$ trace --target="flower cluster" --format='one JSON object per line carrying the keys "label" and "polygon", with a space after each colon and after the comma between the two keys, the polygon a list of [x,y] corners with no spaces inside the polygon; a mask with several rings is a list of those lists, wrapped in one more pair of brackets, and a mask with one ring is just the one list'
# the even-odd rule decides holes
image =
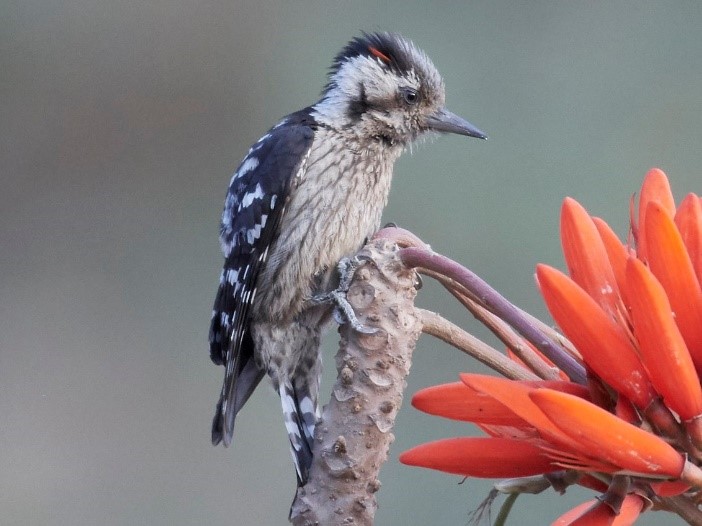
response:
{"label": "flower cluster", "polygon": [[418,392],[411,401],[415,407],[430,414],[476,423],[488,436],[454,438],[423,444],[401,454],[400,462],[466,476],[490,478],[513,478],[547,474],[547,480],[581,484],[604,494],[598,500],[586,503],[560,517],[554,524],[631,525],[641,513],[651,507],[674,511],[693,524],[699,517],[696,503],[702,491],[702,395],[702,239],[702,199],[691,193],[676,207],[667,178],[661,170],[653,169],[645,176],[636,211],[632,198],[630,239],[623,244],[605,222],[592,216],[570,197],[562,203],[561,236],[568,275],[548,265],[537,265],[536,278],[546,306],[568,341],[561,346],[587,371],[585,383],[576,383],[561,371],[557,380],[517,380],[474,374],[460,374],[460,382],[431,387]]}

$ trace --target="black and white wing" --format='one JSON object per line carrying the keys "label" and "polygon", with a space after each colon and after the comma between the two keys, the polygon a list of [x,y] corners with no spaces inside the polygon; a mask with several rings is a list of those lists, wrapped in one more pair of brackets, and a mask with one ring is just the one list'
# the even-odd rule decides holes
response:
{"label": "black and white wing", "polygon": [[216,364],[225,366],[225,377],[212,428],[212,440],[215,445],[223,441],[226,447],[231,443],[235,417],[265,373],[257,367],[254,358],[254,349],[249,327],[249,311],[255,297],[259,273],[267,258],[270,246],[275,240],[292,181],[300,169],[311,147],[315,126],[308,110],[303,110],[287,117],[254,144],[231,179],[223,212],[220,233],[220,241],[225,260],[214,305],[209,336],[211,360]]}

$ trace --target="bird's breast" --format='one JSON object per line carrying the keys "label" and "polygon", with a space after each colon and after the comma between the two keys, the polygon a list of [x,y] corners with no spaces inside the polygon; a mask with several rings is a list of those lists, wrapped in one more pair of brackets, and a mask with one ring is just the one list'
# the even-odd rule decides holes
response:
{"label": "bird's breast", "polygon": [[304,301],[313,295],[325,291],[340,259],[353,254],[360,249],[365,239],[372,235],[379,227],[383,210],[388,198],[394,161],[400,153],[383,149],[361,149],[358,145],[329,137],[317,137],[314,141],[308,157],[294,180],[281,222],[279,235],[274,244],[266,265],[259,278],[257,302],[273,320],[288,319],[297,315],[304,306]]}

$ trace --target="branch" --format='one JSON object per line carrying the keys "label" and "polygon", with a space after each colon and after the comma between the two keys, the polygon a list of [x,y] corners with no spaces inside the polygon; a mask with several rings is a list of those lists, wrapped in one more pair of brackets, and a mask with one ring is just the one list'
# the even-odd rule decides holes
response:
{"label": "branch", "polygon": [[677,496],[662,498],[655,497],[653,500],[659,504],[663,503],[663,509],[668,509],[676,513],[686,522],[692,526],[698,526],[702,525],[702,513],[697,505],[688,498],[682,495]]}
{"label": "branch", "polygon": [[[418,272],[431,276],[438,281],[480,322],[492,332],[540,378],[545,379],[558,379],[558,368],[548,366],[520,337],[512,327],[503,320],[483,306],[474,295],[470,294],[470,291],[452,279],[427,269],[417,268]],[[506,376],[513,378],[501,371],[497,371]]]}
{"label": "branch", "polygon": [[469,355],[508,378],[518,380],[537,380],[539,377],[518,364],[500,352],[454,324],[433,312],[418,308],[422,320],[423,332],[436,337]]}
{"label": "branch", "polygon": [[372,335],[356,333],[346,323],[340,327],[341,340],[336,359],[338,375],[330,402],[325,406],[322,417],[316,426],[313,459],[308,483],[298,491],[292,506],[290,520],[295,525],[372,525],[377,505],[375,494],[380,487],[378,473],[387,456],[389,445],[394,439],[392,432],[396,415],[402,402],[405,380],[410,368],[412,352],[421,331],[421,321],[414,308],[416,273],[400,262],[397,245],[380,238],[365,246],[358,255],[364,262],[356,271],[346,296],[361,323],[378,330]]}
{"label": "branch", "polygon": [[407,265],[413,267],[420,267],[443,275],[455,281],[474,295],[485,308],[505,321],[546,356],[575,383],[586,384],[586,376],[584,367],[569,354],[543,335],[540,330],[531,324],[518,309],[471,271],[446,257],[426,249],[412,246],[401,250],[402,261]]}

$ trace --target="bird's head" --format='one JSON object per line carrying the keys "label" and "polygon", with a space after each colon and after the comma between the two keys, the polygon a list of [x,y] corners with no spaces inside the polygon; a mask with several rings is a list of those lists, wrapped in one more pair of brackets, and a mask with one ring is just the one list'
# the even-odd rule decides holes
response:
{"label": "bird's head", "polygon": [[336,56],[321,100],[315,106],[317,120],[329,126],[357,136],[361,139],[381,140],[386,143],[403,147],[427,132],[455,133],[472,137],[487,138],[482,132],[460,117],[450,112],[444,107],[445,93],[443,80],[428,56],[410,41],[395,33],[364,33],[362,37],[355,38]]}

